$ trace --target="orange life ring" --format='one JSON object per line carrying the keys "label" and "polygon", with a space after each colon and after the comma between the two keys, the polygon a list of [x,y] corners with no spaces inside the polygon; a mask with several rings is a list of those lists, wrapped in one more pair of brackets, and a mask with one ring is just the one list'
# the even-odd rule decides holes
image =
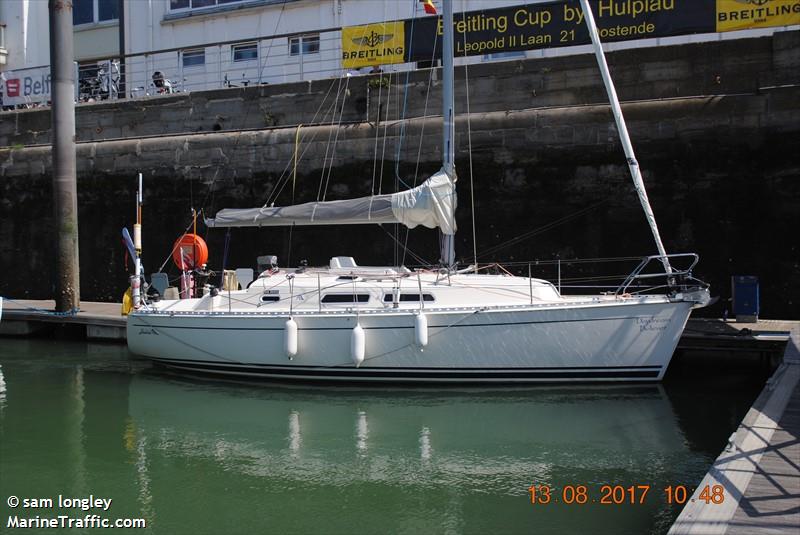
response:
{"label": "orange life ring", "polygon": [[199,236],[195,234],[189,233],[181,236],[174,244],[172,257],[175,264],[180,270],[189,270],[201,267],[208,262],[208,248],[206,242]]}

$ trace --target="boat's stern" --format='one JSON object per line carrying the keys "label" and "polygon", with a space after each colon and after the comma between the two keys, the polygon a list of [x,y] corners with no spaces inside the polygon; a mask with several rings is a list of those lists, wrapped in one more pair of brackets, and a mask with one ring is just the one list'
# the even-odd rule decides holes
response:
{"label": "boat's stern", "polygon": [[139,356],[146,357],[150,357],[154,355],[152,346],[156,343],[154,339],[161,336],[155,327],[148,325],[149,322],[144,321],[140,312],[132,311],[127,315],[126,328],[126,333],[128,349],[133,353]]}

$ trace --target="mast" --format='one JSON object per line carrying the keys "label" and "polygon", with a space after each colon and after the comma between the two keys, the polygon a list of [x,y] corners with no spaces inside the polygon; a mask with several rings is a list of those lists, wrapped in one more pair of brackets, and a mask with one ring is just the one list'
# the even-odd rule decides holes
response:
{"label": "mast", "polygon": [[598,63],[619,133],[633,182],[641,204],[655,241],[658,251],[667,274],[671,274],[672,270],[667,256],[647,194],[640,170],[628,132],[626,124],[619,102],[615,87],[612,81],[591,8],[588,0],[581,0],[581,4]]}
{"label": "mast", "polygon": [[[454,142],[455,138],[454,119],[454,73],[453,56],[454,52],[453,31],[453,11],[452,0],[443,0],[443,40],[442,44],[443,76],[442,96],[443,100],[443,139],[442,144],[443,170],[454,184],[456,180],[454,161]],[[445,267],[451,268],[455,267],[454,235],[440,233],[441,241],[441,257]],[[456,227],[452,221],[452,228]]]}

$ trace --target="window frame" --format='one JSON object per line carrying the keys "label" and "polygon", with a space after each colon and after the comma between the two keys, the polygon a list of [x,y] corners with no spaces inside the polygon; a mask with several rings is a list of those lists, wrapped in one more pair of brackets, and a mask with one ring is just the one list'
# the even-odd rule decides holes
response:
{"label": "window frame", "polygon": [[186,0],[187,2],[187,7],[181,7],[173,8],[172,5],[172,1],[168,0],[168,12],[172,13],[175,12],[184,12],[188,11],[192,9],[191,4],[191,0]]}
{"label": "window frame", "polygon": [[527,58],[526,50],[512,50],[510,51],[497,52],[485,54],[481,57],[483,61],[502,61],[523,60]]}
{"label": "window frame", "polygon": [[[181,64],[184,69],[190,69],[194,68],[203,67],[206,65],[205,48],[197,48],[193,49],[187,49],[181,50]],[[187,57],[191,58],[198,57],[201,53],[202,57],[202,62],[198,63],[193,63],[187,64],[186,62],[187,54],[191,54]]]}
{"label": "window frame", "polygon": [[[320,34],[318,33],[309,33],[293,35],[287,38],[288,52],[290,57],[298,57],[319,54],[321,49],[321,43]],[[306,51],[306,43],[316,43],[316,49],[312,51]],[[297,44],[297,51],[293,52],[292,48],[295,43]]]}
{"label": "window frame", "polygon": [[251,0],[228,0],[224,1],[218,0],[212,0],[215,2],[210,5],[195,7],[192,5],[195,0],[187,0],[187,7],[172,8],[172,2],[170,1],[168,5],[168,13],[182,13],[194,11],[199,11],[218,8],[226,6],[241,4],[253,1]]}
{"label": "window frame", "polygon": [[[92,6],[92,19],[91,21],[75,23],[73,14],[73,27],[78,28],[88,27],[98,25],[103,25],[107,24],[111,25],[116,22],[118,25],[119,19],[119,14],[118,12],[116,18],[100,19],[100,0],[91,0]],[[110,1],[116,2],[116,0],[112,0]]]}
{"label": "window frame", "polygon": [[[250,41],[231,45],[231,63],[238,63],[250,61],[257,61],[259,58],[259,41]],[[238,60],[236,57],[237,50],[245,47],[252,47],[255,52],[255,56],[253,57],[239,58]]]}

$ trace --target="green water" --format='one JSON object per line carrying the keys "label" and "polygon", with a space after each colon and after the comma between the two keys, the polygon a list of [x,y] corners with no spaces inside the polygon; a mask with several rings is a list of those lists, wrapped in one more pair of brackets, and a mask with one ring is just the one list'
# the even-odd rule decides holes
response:
{"label": "green water", "polygon": [[[9,529],[9,519],[66,517],[144,518],[148,526],[140,533],[453,533],[622,534],[665,533],[681,508],[666,502],[664,489],[670,485],[696,486],[764,384],[762,374],[721,374],[713,367],[658,386],[618,387],[388,388],[289,386],[185,379],[153,370],[147,362],[131,361],[125,347],[64,342],[0,339],[0,532],[50,532],[54,531]],[[651,485],[643,503],[599,504],[602,485]],[[113,499],[108,511],[58,508],[57,496]],[[587,504],[559,504],[565,485],[587,486]],[[55,499],[53,508],[8,507],[9,497]],[[531,504],[529,486],[550,485],[554,499],[550,504]],[[97,531],[70,529],[71,534]]]}

